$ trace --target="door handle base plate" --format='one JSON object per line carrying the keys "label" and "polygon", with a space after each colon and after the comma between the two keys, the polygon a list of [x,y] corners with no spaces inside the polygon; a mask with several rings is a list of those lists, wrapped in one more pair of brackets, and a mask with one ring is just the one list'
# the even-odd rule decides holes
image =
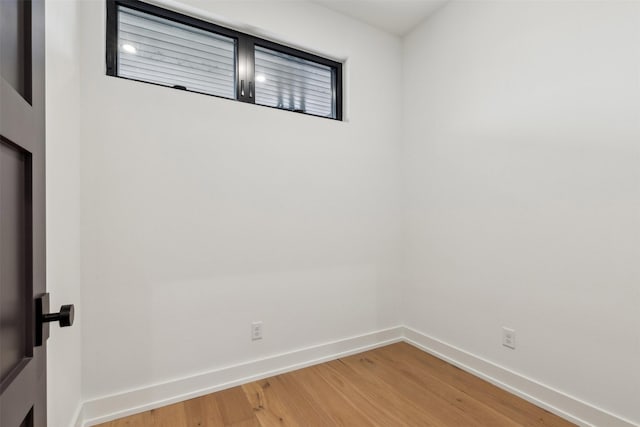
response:
{"label": "door handle base plate", "polygon": [[43,345],[44,342],[49,338],[50,332],[49,323],[44,321],[44,314],[49,313],[50,307],[49,295],[47,292],[36,297],[35,302],[35,312],[36,316],[35,333],[35,341],[34,346],[38,347]]}

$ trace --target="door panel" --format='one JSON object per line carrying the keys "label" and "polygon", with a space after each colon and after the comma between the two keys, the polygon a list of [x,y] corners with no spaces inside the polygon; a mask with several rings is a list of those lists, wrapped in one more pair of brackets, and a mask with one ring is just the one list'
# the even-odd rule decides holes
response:
{"label": "door panel", "polygon": [[0,140],[0,207],[0,234],[2,241],[0,248],[0,326],[0,385],[24,359],[32,356],[32,348],[30,340],[30,331],[33,326],[30,320],[32,288],[28,273],[31,245],[27,225],[30,216],[27,174],[28,155],[17,147]]}
{"label": "door panel", "polygon": [[45,171],[44,60],[44,0],[0,0],[0,427],[46,427],[46,345],[34,347],[35,325],[35,297],[46,292],[45,276]]}
{"label": "door panel", "polygon": [[0,65],[0,74],[26,101],[31,102],[31,85],[32,81],[31,70],[31,2],[24,0],[1,0],[0,5],[0,49],[6,58]]}

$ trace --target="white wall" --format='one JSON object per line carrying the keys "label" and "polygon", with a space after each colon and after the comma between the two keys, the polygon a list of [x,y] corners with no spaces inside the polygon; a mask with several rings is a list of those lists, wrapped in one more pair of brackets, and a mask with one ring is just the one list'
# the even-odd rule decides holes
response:
{"label": "white wall", "polygon": [[[82,181],[83,385],[87,400],[265,356],[376,330],[399,324],[399,293],[396,280],[398,227],[398,152],[401,99],[401,45],[398,39],[308,2],[187,2],[206,16],[247,24],[242,28],[340,59],[346,59],[347,122],[339,122],[174,90],[105,76],[104,51],[104,1],[82,3]],[[264,340],[250,342],[250,321],[264,321]]]}
{"label": "white wall", "polygon": [[68,328],[52,328],[48,346],[48,417],[50,426],[63,427],[71,425],[81,402],[81,339],[82,307],[80,285],[80,167],[79,90],[78,29],[77,2],[64,0],[46,1],[45,21],[46,29],[46,105],[47,253],[47,286],[51,296],[51,309],[56,310],[63,304],[74,303],[77,309],[75,326]]}
{"label": "white wall", "polygon": [[[404,309],[408,326],[633,421],[640,423],[640,370],[636,367],[640,356],[640,122],[640,3],[636,2],[452,2],[404,39],[404,155],[406,195],[407,278]],[[501,326],[515,327],[518,347],[513,351],[501,346]]]}

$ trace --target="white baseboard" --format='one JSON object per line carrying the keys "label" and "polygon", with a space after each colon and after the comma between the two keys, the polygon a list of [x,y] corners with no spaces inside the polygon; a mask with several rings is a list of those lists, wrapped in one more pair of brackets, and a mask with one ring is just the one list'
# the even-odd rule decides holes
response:
{"label": "white baseboard", "polygon": [[477,356],[455,347],[408,327],[404,327],[404,333],[405,341],[427,352],[530,402],[581,426],[598,427],[639,427],[633,423],[550,387]]}
{"label": "white baseboard", "polygon": [[324,362],[401,341],[403,337],[403,326],[388,329],[305,348],[223,368],[175,381],[158,384],[88,401],[84,403],[81,413],[83,427],[87,427],[106,422],[122,417],[208,394],[213,392]]}
{"label": "white baseboard", "polygon": [[75,427],[88,427],[126,416],[189,399],[271,376],[336,359],[400,341],[404,341],[547,410],[579,425],[593,427],[639,427],[636,424],[519,374],[431,337],[408,327],[400,326],[293,351],[215,370],[198,375],[86,401],[78,411]]}
{"label": "white baseboard", "polygon": [[78,406],[74,414],[71,426],[69,427],[83,427],[84,422],[83,411],[83,403],[81,402]]}

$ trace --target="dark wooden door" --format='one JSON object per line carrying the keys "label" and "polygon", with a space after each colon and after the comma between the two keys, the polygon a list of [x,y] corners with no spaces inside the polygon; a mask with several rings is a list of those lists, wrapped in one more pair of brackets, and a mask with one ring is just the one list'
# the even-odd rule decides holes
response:
{"label": "dark wooden door", "polygon": [[35,297],[45,292],[45,186],[44,45],[44,0],[0,0],[0,427],[46,427],[46,344],[35,347]]}

